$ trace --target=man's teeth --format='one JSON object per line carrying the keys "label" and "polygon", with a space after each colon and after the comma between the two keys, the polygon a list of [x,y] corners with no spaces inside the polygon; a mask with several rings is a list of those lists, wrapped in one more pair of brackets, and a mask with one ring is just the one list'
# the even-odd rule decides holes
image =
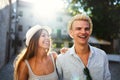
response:
{"label": "man's teeth", "polygon": [[81,38],[86,38],[86,36],[78,36]]}

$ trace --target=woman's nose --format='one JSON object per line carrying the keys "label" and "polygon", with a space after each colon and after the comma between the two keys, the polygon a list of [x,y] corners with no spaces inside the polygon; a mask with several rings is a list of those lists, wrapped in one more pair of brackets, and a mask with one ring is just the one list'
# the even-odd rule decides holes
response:
{"label": "woman's nose", "polygon": [[50,36],[48,35],[46,35],[46,39],[50,39]]}

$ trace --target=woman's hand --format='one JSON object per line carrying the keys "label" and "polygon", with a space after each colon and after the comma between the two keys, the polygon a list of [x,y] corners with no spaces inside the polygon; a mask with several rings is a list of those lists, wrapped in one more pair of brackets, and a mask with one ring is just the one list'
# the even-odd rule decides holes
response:
{"label": "woman's hand", "polygon": [[69,48],[65,47],[64,47],[60,49],[60,53],[61,53],[63,54],[67,52]]}

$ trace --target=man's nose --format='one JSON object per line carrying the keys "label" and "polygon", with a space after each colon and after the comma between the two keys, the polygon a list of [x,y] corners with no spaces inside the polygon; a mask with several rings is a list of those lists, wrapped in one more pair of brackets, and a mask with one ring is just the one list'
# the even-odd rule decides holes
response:
{"label": "man's nose", "polygon": [[83,30],[82,28],[81,33],[85,33],[86,32],[84,28]]}

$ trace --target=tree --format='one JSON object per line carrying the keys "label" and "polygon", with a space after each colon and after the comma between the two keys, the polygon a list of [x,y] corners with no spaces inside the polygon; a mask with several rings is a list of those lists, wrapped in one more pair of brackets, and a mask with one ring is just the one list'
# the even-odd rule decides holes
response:
{"label": "tree", "polygon": [[[94,24],[93,29],[94,27],[93,34],[93,35],[97,36],[101,38],[103,38],[109,40],[115,38],[119,38],[120,36],[119,37],[120,31],[120,0],[71,0],[73,1],[69,2],[69,4],[67,8],[68,12],[69,12],[73,15],[74,15],[80,12],[80,9],[82,9],[89,14],[93,21],[93,26]],[[78,4],[80,3],[80,5],[76,5]]]}

